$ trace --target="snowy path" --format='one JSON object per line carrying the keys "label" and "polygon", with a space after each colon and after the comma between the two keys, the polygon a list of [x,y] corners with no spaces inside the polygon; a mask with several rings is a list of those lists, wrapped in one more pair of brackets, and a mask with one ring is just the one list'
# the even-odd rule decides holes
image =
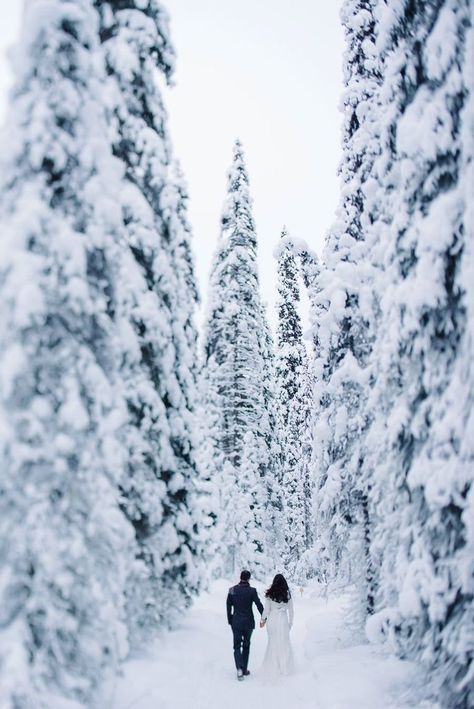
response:
{"label": "snowy path", "polygon": [[[435,705],[428,702],[417,703],[409,697],[420,696],[421,674],[413,665],[385,655],[381,649],[366,645],[347,647],[344,636],[342,605],[340,601],[327,602],[295,594],[295,620],[292,636],[298,671],[291,677],[282,679],[277,686],[263,685],[258,678],[258,668],[263,658],[266,642],[266,631],[257,628],[253,634],[249,667],[253,675],[241,682],[237,682],[233,666],[231,633],[226,623],[224,605],[229,583],[220,581],[214,584],[209,594],[203,594],[184,618],[180,628],[164,635],[148,655],[129,661],[117,686],[114,709],[243,709],[372,709],[410,709],[414,707],[430,709]],[[257,586],[261,597],[263,589]]]}

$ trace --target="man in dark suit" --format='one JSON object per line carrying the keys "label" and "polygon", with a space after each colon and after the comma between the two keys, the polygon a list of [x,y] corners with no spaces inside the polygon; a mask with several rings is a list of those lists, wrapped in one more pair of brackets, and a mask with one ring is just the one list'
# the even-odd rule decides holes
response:
{"label": "man in dark suit", "polygon": [[234,656],[238,679],[242,680],[244,676],[249,675],[248,664],[251,637],[255,624],[253,613],[253,603],[257,606],[258,611],[262,614],[264,609],[255,588],[250,586],[249,581],[251,575],[249,571],[245,570],[240,573],[240,581],[237,585],[230,588],[227,598],[227,618],[233,632],[233,640]]}

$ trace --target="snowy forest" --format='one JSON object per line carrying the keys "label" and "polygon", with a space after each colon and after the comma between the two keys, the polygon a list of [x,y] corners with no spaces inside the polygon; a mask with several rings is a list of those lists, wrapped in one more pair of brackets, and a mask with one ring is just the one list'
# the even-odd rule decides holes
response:
{"label": "snowy forest", "polygon": [[346,594],[346,624],[354,635],[423,671],[431,707],[474,707],[474,37],[472,0],[343,0],[341,14],[345,39],[339,206],[321,252],[291,233],[291,225],[275,235],[274,267],[278,278],[277,326],[274,332],[261,294],[257,261],[258,239],[244,148],[238,138],[230,148],[227,190],[207,292],[198,293],[186,181],[174,153],[162,87],[178,71],[166,9],[158,0],[26,0],[21,33],[12,53],[15,80],[1,142],[0,195],[0,709],[116,709],[121,705],[113,692],[126,661],[175,629],[214,579],[235,579],[244,567],[263,585],[279,570],[295,589],[315,588],[326,599]]}

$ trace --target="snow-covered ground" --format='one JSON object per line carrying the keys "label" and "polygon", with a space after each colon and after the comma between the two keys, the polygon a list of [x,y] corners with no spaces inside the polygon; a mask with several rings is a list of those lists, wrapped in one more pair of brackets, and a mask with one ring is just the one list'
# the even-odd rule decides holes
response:
{"label": "snow-covered ground", "polygon": [[[291,633],[298,669],[293,676],[281,679],[277,686],[268,686],[259,681],[258,672],[266,646],[266,631],[257,628],[253,634],[249,667],[252,675],[241,682],[237,682],[233,665],[231,632],[226,622],[225,600],[229,582],[219,581],[212,585],[211,591],[201,596],[176,630],[164,634],[149,653],[129,661],[125,666],[123,676],[117,684],[114,709],[243,709],[389,709],[435,709],[433,702],[423,701],[423,675],[413,664],[395,659],[376,646],[348,644],[348,634],[344,627],[344,602],[339,599],[327,602],[320,598],[312,598],[309,590],[295,594],[295,622]],[[262,598],[264,590],[256,584]]]}

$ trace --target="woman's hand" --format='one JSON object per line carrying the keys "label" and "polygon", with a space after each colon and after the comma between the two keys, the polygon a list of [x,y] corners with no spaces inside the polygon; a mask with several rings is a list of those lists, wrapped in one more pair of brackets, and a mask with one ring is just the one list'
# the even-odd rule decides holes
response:
{"label": "woman's hand", "polygon": [[265,626],[265,622],[267,621],[264,620],[260,620],[260,628],[263,628]]}

